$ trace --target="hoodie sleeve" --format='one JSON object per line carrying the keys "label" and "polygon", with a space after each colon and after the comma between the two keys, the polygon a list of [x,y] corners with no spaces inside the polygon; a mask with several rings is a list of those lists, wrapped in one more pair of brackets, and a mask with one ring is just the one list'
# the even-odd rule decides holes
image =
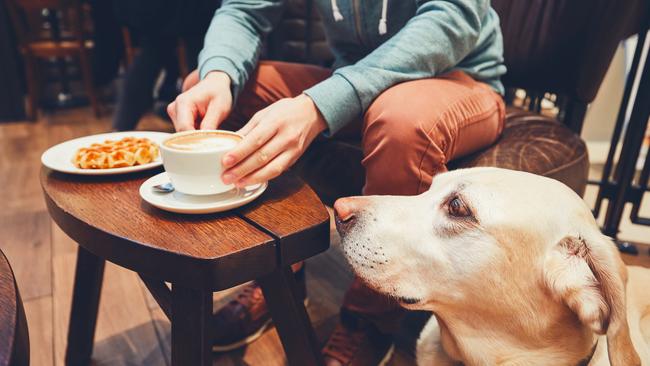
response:
{"label": "hoodie sleeve", "polygon": [[454,67],[475,48],[482,26],[481,22],[489,10],[489,0],[433,0],[420,1],[416,14],[401,30],[379,47],[355,64],[337,69],[331,77],[304,91],[313,101],[327,122],[329,130],[326,134],[331,135],[351,121],[361,117],[370,104],[381,92],[398,83],[406,81],[432,77]]}
{"label": "hoodie sleeve", "polygon": [[264,38],[279,20],[282,14],[284,0],[224,0],[220,8],[216,11],[206,34],[203,48],[198,57],[199,73],[201,80],[211,71],[224,71],[231,79],[233,97],[236,98],[256,67]]}

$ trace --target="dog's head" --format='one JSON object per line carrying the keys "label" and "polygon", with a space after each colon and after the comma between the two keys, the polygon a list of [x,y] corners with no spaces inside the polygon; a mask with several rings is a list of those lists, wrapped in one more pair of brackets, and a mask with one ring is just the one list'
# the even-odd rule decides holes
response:
{"label": "dog's head", "polygon": [[544,298],[554,306],[570,310],[580,322],[600,334],[607,333],[612,365],[631,365],[638,359],[630,341],[625,312],[625,294],[626,270],[612,241],[601,234],[589,209],[578,195],[557,181],[528,173],[492,168],[474,168],[436,175],[429,191],[417,196],[371,196],[340,199],[335,205],[337,228],[342,237],[344,253],[356,273],[370,286],[397,299],[407,308],[437,311],[443,308],[483,310],[503,309],[506,313],[516,311],[539,312],[539,299]]}

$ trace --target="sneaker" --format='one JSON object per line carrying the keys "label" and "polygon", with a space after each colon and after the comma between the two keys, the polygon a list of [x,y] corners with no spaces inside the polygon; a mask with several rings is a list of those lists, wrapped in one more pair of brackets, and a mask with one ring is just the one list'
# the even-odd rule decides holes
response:
{"label": "sneaker", "polygon": [[[213,340],[213,346],[212,348],[214,352],[224,352],[236,349],[247,345],[258,339],[272,324],[272,319],[263,296],[261,287],[255,281],[243,286],[234,299],[217,311],[212,318]],[[295,274],[299,289],[300,293],[306,303],[306,289],[304,271],[304,267]]]}
{"label": "sneaker", "polygon": [[370,322],[342,308],[340,316],[340,321],[322,351],[326,366],[385,366],[390,359],[394,350],[392,335],[383,334]]}

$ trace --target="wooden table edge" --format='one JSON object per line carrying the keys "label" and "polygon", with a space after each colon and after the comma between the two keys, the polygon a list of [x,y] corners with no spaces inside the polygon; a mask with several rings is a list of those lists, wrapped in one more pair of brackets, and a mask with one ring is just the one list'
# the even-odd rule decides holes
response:
{"label": "wooden table edge", "polygon": [[[29,338],[27,325],[21,298],[13,270],[5,254],[0,249],[0,268],[6,268],[6,274],[10,277],[11,285],[7,287],[13,290],[9,297],[11,299],[13,307],[10,309],[9,319],[2,319],[0,326],[4,326],[8,324],[13,328],[9,337],[4,337],[0,338],[0,365],[5,366],[18,364],[22,364],[21,362],[29,362]],[[21,351],[15,347],[22,347],[26,354],[15,354]],[[17,342],[26,342],[26,344],[17,344]],[[28,357],[26,361],[20,357]],[[6,308],[0,310],[5,312]]]}
{"label": "wooden table edge", "polygon": [[[45,191],[44,196],[50,216],[58,226],[80,246],[97,256],[126,268],[150,277],[171,282],[176,282],[192,288],[212,289],[216,291],[228,288],[270,273],[277,267],[276,246],[276,238],[270,237],[265,243],[253,248],[245,249],[226,257],[203,258],[188,256],[182,253],[164,250],[147,244],[124,238],[91,225],[64,210],[52,200]],[[267,258],[263,264],[248,272],[248,276],[232,276],[227,280],[217,275],[220,270],[247,256],[249,249],[264,253],[262,257]],[[117,245],[129,247],[131,255],[122,255],[119,251],[103,249],[101,241],[113,241]],[[166,267],[166,263],[174,263],[176,267],[168,272],[183,274],[179,276],[170,275],[161,277],[157,268]],[[193,277],[183,277],[189,273],[191,267],[196,272]],[[145,261],[140,259],[154,256],[157,260]]]}
{"label": "wooden table edge", "polygon": [[[268,237],[267,241],[253,247],[244,249],[226,256],[210,257],[195,257],[179,252],[156,247],[144,242],[129,239],[95,226],[77,217],[72,213],[67,211],[50,196],[46,187],[47,180],[54,171],[46,167],[42,167],[40,181],[47,207],[51,217],[62,230],[80,245],[94,255],[149,277],[177,283],[192,287],[206,288],[212,282],[214,291],[226,288],[267,275],[280,266],[285,266],[309,258],[325,251],[329,248],[329,223],[330,217],[325,206],[319,199],[321,220],[311,226],[282,237],[247,216],[245,207],[233,210],[233,214],[257,231]],[[258,261],[254,269],[248,268],[248,276],[231,275],[237,268],[231,267],[228,282],[215,275],[237,262],[245,263],[255,257]],[[153,266],[153,261],[157,264],[177,262],[177,266],[162,278],[156,268],[148,268]],[[186,276],[176,276],[172,274],[187,272],[192,268],[197,272],[190,282]],[[128,248],[129,255],[123,255],[116,247]],[[111,246],[102,245],[102,242],[112,242]],[[140,260],[154,257],[152,261]],[[308,185],[298,177],[302,184]],[[302,245],[308,241],[311,245]],[[312,189],[311,194],[316,195]],[[172,268],[164,265],[162,267]]]}
{"label": "wooden table edge", "polygon": [[[330,248],[330,215],[325,205],[320,198],[304,179],[294,173],[291,173],[296,180],[305,185],[318,201],[321,220],[308,227],[283,236],[264,226],[248,216],[248,209],[247,204],[234,210],[235,214],[259,230],[276,239],[278,243],[278,257],[281,266],[290,265],[298,261],[307,259],[325,251]],[[305,246],[301,244],[309,240],[314,244],[310,250],[304,251]]]}

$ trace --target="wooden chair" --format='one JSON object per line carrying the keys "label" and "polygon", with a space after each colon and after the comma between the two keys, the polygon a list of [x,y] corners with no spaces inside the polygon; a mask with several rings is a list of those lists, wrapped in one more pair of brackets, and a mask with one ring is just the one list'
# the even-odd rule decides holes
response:
{"label": "wooden chair", "polygon": [[12,270],[4,254],[0,250],[0,366],[25,366],[29,365],[29,338],[26,319],[23,306]]}
{"label": "wooden chair", "polygon": [[[17,36],[20,51],[24,58],[28,93],[28,102],[27,115],[29,119],[35,120],[40,96],[40,86],[37,60],[41,58],[64,57],[74,57],[78,58],[85,89],[96,117],[100,117],[100,108],[96,91],[94,87],[91,67],[90,52],[93,46],[92,41],[88,40],[84,30],[83,8],[79,0],[7,0],[10,16]],[[67,31],[59,35],[57,31],[44,32],[38,21],[34,21],[35,16],[39,15],[44,9],[60,12],[65,23],[68,27]]]}

